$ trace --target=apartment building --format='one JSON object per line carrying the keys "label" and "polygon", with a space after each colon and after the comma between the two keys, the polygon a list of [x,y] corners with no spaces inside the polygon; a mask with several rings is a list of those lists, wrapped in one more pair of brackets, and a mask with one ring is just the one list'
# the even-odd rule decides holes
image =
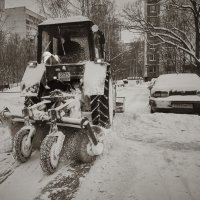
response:
{"label": "apartment building", "polygon": [[42,16],[30,10],[25,7],[16,7],[14,8],[10,8],[4,9],[3,14],[5,22],[4,27],[3,25],[3,30],[9,33],[15,33],[19,35],[20,35],[21,38],[26,38],[33,39],[36,37],[37,33],[37,25],[46,19]]}

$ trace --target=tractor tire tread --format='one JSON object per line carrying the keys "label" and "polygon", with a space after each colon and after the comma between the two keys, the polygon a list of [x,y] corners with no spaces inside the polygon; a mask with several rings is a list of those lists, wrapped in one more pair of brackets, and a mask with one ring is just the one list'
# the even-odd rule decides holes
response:
{"label": "tractor tire tread", "polygon": [[31,149],[30,154],[28,156],[24,156],[21,150],[22,141],[23,139],[28,133],[28,132],[24,130],[20,131],[22,130],[18,131],[15,135],[13,139],[13,157],[18,161],[22,163],[26,162],[30,157],[32,152],[32,146]]}
{"label": "tractor tire tread", "polygon": [[46,136],[43,141],[40,149],[40,164],[43,171],[44,172],[47,174],[51,174],[55,172],[56,171],[56,167],[55,169],[51,164],[51,161],[50,154],[52,146],[54,143],[55,141],[56,143],[57,138],[53,136]]}

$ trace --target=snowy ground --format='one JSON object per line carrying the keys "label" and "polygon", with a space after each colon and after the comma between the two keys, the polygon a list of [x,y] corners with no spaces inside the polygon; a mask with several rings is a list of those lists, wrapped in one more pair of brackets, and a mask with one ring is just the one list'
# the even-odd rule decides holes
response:
{"label": "snowy ground", "polygon": [[[51,176],[47,176],[42,173],[39,163],[39,152],[34,152],[31,158],[27,163],[19,165],[14,160],[9,152],[11,144],[10,138],[4,128],[0,129],[1,138],[0,145],[0,200],[9,200],[13,199],[17,200],[48,199],[103,200],[184,200],[200,200],[200,192],[199,188],[200,182],[200,125],[199,127],[200,116],[194,115],[190,115],[163,113],[150,114],[148,106],[148,90],[145,84],[139,85],[135,85],[133,82],[124,88],[120,88],[118,92],[119,96],[126,95],[126,109],[124,114],[116,114],[113,129],[109,131],[105,142],[106,148],[103,155],[98,158],[92,165],[72,165],[66,161],[61,162],[58,171]],[[0,94],[0,107],[11,104],[14,110],[19,109],[22,102],[17,94]]]}

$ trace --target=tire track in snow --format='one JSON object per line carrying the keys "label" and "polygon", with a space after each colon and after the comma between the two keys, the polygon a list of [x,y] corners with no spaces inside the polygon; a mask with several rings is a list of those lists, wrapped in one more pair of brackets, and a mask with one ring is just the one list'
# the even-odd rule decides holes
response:
{"label": "tire track in snow", "polygon": [[[80,179],[86,176],[92,165],[93,164],[82,164],[72,163],[68,165],[63,167],[62,169],[58,171],[59,174],[44,187],[43,188],[40,193],[34,200],[44,200],[48,199],[55,200],[69,200],[73,199],[75,193],[78,189],[80,184]],[[68,171],[67,175],[64,171]]]}
{"label": "tire track in snow", "polygon": [[0,184],[1,184],[12,175],[18,166],[18,165],[14,159],[11,153],[1,153],[0,156],[0,161],[1,165],[0,170],[1,168],[0,173]]}

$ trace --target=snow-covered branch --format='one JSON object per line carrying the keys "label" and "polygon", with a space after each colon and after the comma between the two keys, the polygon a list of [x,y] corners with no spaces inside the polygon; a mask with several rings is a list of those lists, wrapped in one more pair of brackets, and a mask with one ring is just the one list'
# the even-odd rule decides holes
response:
{"label": "snow-covered branch", "polygon": [[[162,37],[158,35],[156,35],[158,38],[166,44],[168,44],[177,48],[178,49],[179,49],[193,57],[198,64],[200,64],[200,60],[198,59],[194,53],[189,50],[186,49],[181,46],[174,43],[170,41],[165,39]],[[193,65],[198,66],[196,64]]]}
{"label": "snow-covered branch", "polygon": [[199,42],[200,38],[200,29],[199,31],[200,23],[200,5],[197,0],[162,0],[162,4],[164,4],[167,6],[162,5],[164,9],[162,11],[159,15],[160,17],[159,22],[151,23],[155,21],[150,21],[150,18],[144,16],[144,11],[142,11],[138,8],[142,4],[133,4],[131,7],[130,5],[124,8],[123,13],[124,18],[124,22],[123,26],[124,28],[137,30],[145,32],[150,35],[157,37],[156,44],[164,43],[173,46],[191,56],[195,60],[194,64],[200,66],[200,46]]}

